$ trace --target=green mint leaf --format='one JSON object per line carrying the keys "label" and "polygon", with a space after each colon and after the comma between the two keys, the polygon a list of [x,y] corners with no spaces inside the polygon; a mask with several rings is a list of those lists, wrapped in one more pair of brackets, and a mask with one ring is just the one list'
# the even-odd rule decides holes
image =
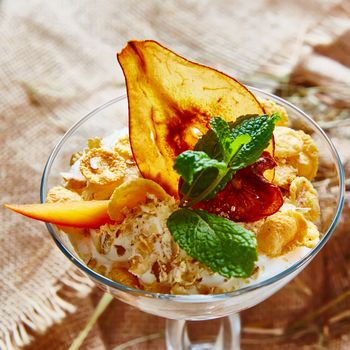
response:
{"label": "green mint leaf", "polygon": [[182,152],[175,160],[174,169],[181,175],[183,179],[187,184],[191,185],[196,174],[201,172],[210,168],[215,168],[217,171],[217,176],[223,172],[227,169],[226,163],[219,161],[215,159],[211,159],[206,153],[197,151],[189,151]]}
{"label": "green mint leaf", "polygon": [[234,125],[232,132],[233,137],[237,137],[240,135],[250,135],[251,141],[242,146],[241,148],[233,158],[230,163],[231,169],[235,172],[256,162],[268,145],[271,140],[276,121],[279,119],[278,113],[271,116],[266,115],[254,116],[245,116],[238,119]]}
{"label": "green mint leaf", "polygon": [[210,120],[210,124],[211,130],[215,133],[222,155],[223,155],[223,159],[226,163],[229,158],[230,158],[231,154],[231,144],[234,140],[231,136],[231,131],[228,123],[219,117],[214,117]]}
{"label": "green mint leaf", "polygon": [[186,200],[199,197],[217,178],[218,177],[218,173],[217,169],[213,168],[209,168],[205,170],[204,170],[199,174],[196,177],[196,181],[190,185],[184,181],[181,187],[181,192],[184,197],[184,200]]}
{"label": "green mint leaf", "polygon": [[263,115],[248,115],[238,118],[236,122],[232,123],[228,123],[219,117],[213,117],[210,122],[211,130],[198,141],[194,151],[187,151],[177,157],[175,161],[175,170],[181,175],[184,182],[181,187],[181,192],[183,196],[182,205],[192,206],[203,200],[213,198],[217,192],[223,189],[237,171],[250,165],[257,161],[263,151],[268,145],[271,139],[275,124],[278,117],[275,113],[273,116]]}
{"label": "green mint leaf", "polygon": [[249,277],[253,272],[257,258],[257,243],[255,235],[238,224],[224,218],[214,215],[202,210],[178,209],[168,218],[167,225],[175,240],[183,250],[185,250],[188,254],[224,277]]}
{"label": "green mint leaf", "polygon": [[[219,137],[211,128],[207,133],[200,138],[195,146],[194,151],[201,151],[207,153],[211,157],[219,160],[223,160],[223,154],[222,147],[220,147]],[[254,117],[254,118],[260,116],[256,114],[250,114],[248,115],[241,116],[234,122],[229,122],[228,124],[232,135],[232,131],[236,125],[238,125],[246,119],[250,119]],[[219,117],[215,117],[211,119],[218,118]]]}
{"label": "green mint leaf", "polygon": [[[232,178],[235,172],[256,162],[271,140],[275,124],[280,118],[277,112],[270,117],[266,118],[265,114],[261,116],[257,115],[248,115],[240,117],[235,123],[229,123],[232,129],[231,136],[233,139],[237,140],[241,137],[246,137],[247,141],[238,149],[232,154],[236,154],[231,159],[231,171],[229,171],[213,191],[205,198],[208,199],[213,198],[220,191],[221,191]],[[217,139],[219,139],[219,135],[217,134]]]}
{"label": "green mint leaf", "polygon": [[197,151],[201,151],[206,153],[210,157],[219,160],[223,160],[223,153],[221,148],[217,137],[213,130],[209,130],[207,133],[200,138],[195,146],[194,150]]}
{"label": "green mint leaf", "polygon": [[[225,146],[230,154],[226,154],[225,157],[228,161],[220,161],[210,158],[206,153],[199,151],[186,151],[179,155],[175,160],[174,169],[181,175],[184,182],[181,188],[181,192],[183,195],[182,203],[186,203],[188,207],[204,199],[211,198],[217,193],[216,189],[223,179],[227,179],[225,184],[233,177],[231,176],[228,178],[227,174],[232,172],[228,165],[229,160],[241,149],[243,145],[250,141],[250,137],[246,135],[238,135],[235,139]],[[227,139],[231,136],[227,135]],[[192,201],[194,197],[196,201]],[[214,168],[216,172],[213,171]]]}
{"label": "green mint leaf", "polygon": [[248,143],[251,141],[251,137],[247,134],[234,135],[231,131],[229,124],[225,121],[219,117],[213,117],[210,122],[211,129],[215,134],[217,138],[223,156],[223,160],[228,164],[232,158],[243,145]]}
{"label": "green mint leaf", "polygon": [[[243,134],[233,138],[231,133],[225,136],[216,131],[214,131],[217,136],[218,140],[220,140],[221,148],[225,163],[229,164],[230,161],[243,146],[251,141],[251,136]],[[214,198],[217,193],[223,189],[226,185],[232,178],[234,171],[228,167],[226,173],[222,178],[210,192],[206,195],[204,199],[209,199]],[[210,184],[210,177],[206,174],[201,175],[205,181]],[[200,191],[197,187],[191,194],[192,197]],[[203,189],[204,182],[203,184],[202,180],[200,185]]]}

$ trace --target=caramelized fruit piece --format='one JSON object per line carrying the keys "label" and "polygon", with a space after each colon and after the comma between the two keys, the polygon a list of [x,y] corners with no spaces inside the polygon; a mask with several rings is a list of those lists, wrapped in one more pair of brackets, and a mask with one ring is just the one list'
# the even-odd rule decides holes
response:
{"label": "caramelized fruit piece", "polygon": [[17,205],[5,204],[5,207],[23,215],[27,216],[34,219],[43,221],[62,226],[78,227],[97,228],[106,223],[111,221],[107,213],[107,209],[109,201],[105,200],[103,201],[82,201],[58,203],[32,204]]}
{"label": "caramelized fruit piece", "polygon": [[212,116],[219,116],[228,121],[234,121],[238,116],[246,114],[264,114],[263,110],[256,98],[242,85],[234,79],[214,69],[187,60],[167,49],[154,41],[131,41],[118,55],[118,60],[124,72],[128,93],[130,138],[133,154],[140,171],[144,177],[156,181],[171,195],[178,196],[177,192],[179,176],[173,169],[174,159],[180,153],[188,149],[193,149],[200,136],[207,132],[209,127],[208,123]]}
{"label": "caramelized fruit piece", "polygon": [[148,179],[138,178],[125,183],[117,187],[114,191],[110,199],[110,202],[108,208],[109,217],[117,222],[122,222],[125,216],[123,212],[126,208],[131,210],[140,204],[145,203],[149,194],[156,196],[157,198],[161,200],[165,199],[168,195],[163,188],[153,181]]}
{"label": "caramelized fruit piece", "polygon": [[274,160],[266,150],[257,162],[252,165],[237,172],[233,178],[222,191],[217,194],[215,198],[205,202],[200,203],[195,207],[203,209],[220,216],[226,217],[234,221],[253,222],[273,214],[283,205],[283,198],[279,188],[268,181],[263,175],[267,169],[273,169],[276,165]]}

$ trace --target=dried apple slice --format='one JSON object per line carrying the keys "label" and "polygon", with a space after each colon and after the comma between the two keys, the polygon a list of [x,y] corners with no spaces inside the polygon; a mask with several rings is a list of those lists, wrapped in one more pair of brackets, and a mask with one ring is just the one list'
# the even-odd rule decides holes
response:
{"label": "dried apple slice", "polygon": [[265,176],[266,171],[274,168],[277,164],[268,152],[264,152],[257,162],[243,169],[239,170],[225,188],[217,194],[215,198],[197,204],[196,208],[203,209],[211,213],[228,218],[234,221],[253,222],[264,218],[273,214],[279,210],[283,203],[283,197],[279,187],[269,182]]}
{"label": "dried apple slice", "polygon": [[168,195],[161,186],[151,180],[141,178],[139,179],[135,179],[125,183],[117,187],[114,191],[110,199],[110,202],[108,208],[109,217],[117,222],[122,222],[125,217],[125,208],[130,209],[137,207],[140,203],[145,203],[149,194],[156,196],[159,200],[164,200]]}
{"label": "dried apple slice", "polygon": [[134,157],[142,175],[146,178],[156,181],[171,195],[178,196],[178,183],[179,177],[173,168],[174,158],[185,150],[193,148],[200,136],[208,131],[210,117],[219,116],[228,121],[234,121],[238,116],[246,114],[264,114],[263,109],[252,93],[236,80],[214,69],[187,60],[153,41],[130,41],[127,45],[117,56],[125,76],[128,95],[130,140]]}
{"label": "dried apple slice", "polygon": [[5,207],[28,217],[46,222],[62,226],[76,227],[97,228],[106,223],[111,221],[107,213],[107,209],[109,201],[107,200],[102,200],[100,201],[80,201],[57,203],[31,204],[18,205],[10,204],[5,204]]}

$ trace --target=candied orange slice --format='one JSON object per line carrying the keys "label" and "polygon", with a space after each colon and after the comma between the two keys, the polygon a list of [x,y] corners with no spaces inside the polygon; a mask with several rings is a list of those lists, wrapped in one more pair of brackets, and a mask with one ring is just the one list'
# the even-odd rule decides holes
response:
{"label": "candied orange slice", "polygon": [[185,150],[193,148],[200,136],[208,132],[210,119],[214,116],[219,116],[227,121],[234,121],[239,116],[247,114],[264,114],[263,109],[252,93],[247,88],[231,77],[214,69],[189,61],[164,47],[154,41],[130,41],[127,45],[117,56],[125,76],[128,96],[130,140],[134,157],[140,171],[144,177],[157,182],[171,195],[178,196],[178,185],[179,177],[173,168],[175,157]]}

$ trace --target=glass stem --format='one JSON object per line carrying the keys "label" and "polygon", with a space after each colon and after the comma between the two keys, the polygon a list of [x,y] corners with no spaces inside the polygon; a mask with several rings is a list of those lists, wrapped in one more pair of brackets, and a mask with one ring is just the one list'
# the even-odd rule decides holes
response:
{"label": "glass stem", "polygon": [[[167,350],[240,350],[240,333],[241,331],[240,318],[239,314],[234,314],[227,317],[221,318],[218,332],[213,339],[209,340],[192,342],[189,335],[188,321],[182,320],[172,320],[168,319],[166,322],[166,342]],[[212,321],[194,321],[193,324],[201,332],[201,324]],[[202,332],[204,337],[206,334]]]}

